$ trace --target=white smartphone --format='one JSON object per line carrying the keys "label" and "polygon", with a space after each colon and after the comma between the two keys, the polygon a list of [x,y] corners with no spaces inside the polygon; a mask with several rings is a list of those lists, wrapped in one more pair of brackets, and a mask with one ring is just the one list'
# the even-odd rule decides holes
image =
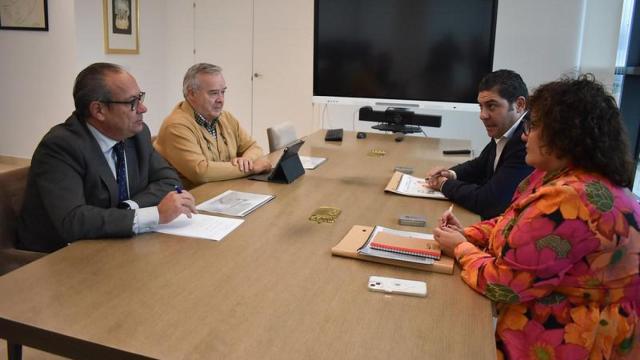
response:
{"label": "white smartphone", "polygon": [[393,293],[414,296],[425,297],[427,294],[427,289],[426,282],[409,280],[378,276],[370,276],[369,278],[368,287],[370,291],[375,291],[389,293]]}

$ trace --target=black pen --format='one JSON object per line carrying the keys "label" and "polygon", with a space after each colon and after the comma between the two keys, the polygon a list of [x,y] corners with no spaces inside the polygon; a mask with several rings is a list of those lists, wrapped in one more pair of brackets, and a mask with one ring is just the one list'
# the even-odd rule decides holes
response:
{"label": "black pen", "polygon": [[179,185],[175,185],[174,187],[176,192],[179,194],[181,194],[183,190],[183,188]]}

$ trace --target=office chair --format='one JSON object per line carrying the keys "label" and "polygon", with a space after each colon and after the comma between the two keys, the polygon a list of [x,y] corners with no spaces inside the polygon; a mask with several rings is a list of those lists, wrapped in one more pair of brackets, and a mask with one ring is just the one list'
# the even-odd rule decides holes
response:
{"label": "office chair", "polygon": [[16,248],[17,240],[17,220],[23,204],[23,199],[27,184],[27,178],[30,166],[27,166],[4,172],[0,172],[0,276],[39,258],[47,254],[44,253],[20,250]]}
{"label": "office chair", "polygon": [[267,129],[267,134],[269,145],[269,152],[272,152],[281,148],[292,142],[297,139],[296,132],[295,128],[293,124],[289,122],[285,122],[278,125],[271,127]]}

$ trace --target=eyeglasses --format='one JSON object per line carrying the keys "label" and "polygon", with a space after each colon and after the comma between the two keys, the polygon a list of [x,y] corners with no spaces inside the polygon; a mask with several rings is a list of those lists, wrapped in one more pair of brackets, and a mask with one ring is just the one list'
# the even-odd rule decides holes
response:
{"label": "eyeglasses", "polygon": [[130,110],[133,111],[139,106],[139,104],[144,102],[144,99],[146,94],[145,92],[141,92],[131,100],[125,101],[103,100],[99,101],[105,103],[110,104],[112,103],[117,104],[129,104],[130,106]]}
{"label": "eyeglasses", "polygon": [[522,121],[523,125],[523,133],[526,137],[527,136],[530,134],[531,130],[536,128],[537,126],[537,124],[533,124],[533,123],[530,116],[525,116]]}

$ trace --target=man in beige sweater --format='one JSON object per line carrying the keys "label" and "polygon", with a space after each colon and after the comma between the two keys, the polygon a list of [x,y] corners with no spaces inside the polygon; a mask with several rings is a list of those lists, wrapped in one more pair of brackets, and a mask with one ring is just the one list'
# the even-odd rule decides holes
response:
{"label": "man in beige sweater", "polygon": [[242,129],[237,119],[230,113],[223,110],[226,83],[219,66],[199,62],[188,69],[183,82],[183,92],[185,100],[178,103],[171,113],[163,122],[153,147],[179,172],[187,189],[206,182],[238,178],[271,170],[271,164],[263,155],[262,150],[246,131]]}

